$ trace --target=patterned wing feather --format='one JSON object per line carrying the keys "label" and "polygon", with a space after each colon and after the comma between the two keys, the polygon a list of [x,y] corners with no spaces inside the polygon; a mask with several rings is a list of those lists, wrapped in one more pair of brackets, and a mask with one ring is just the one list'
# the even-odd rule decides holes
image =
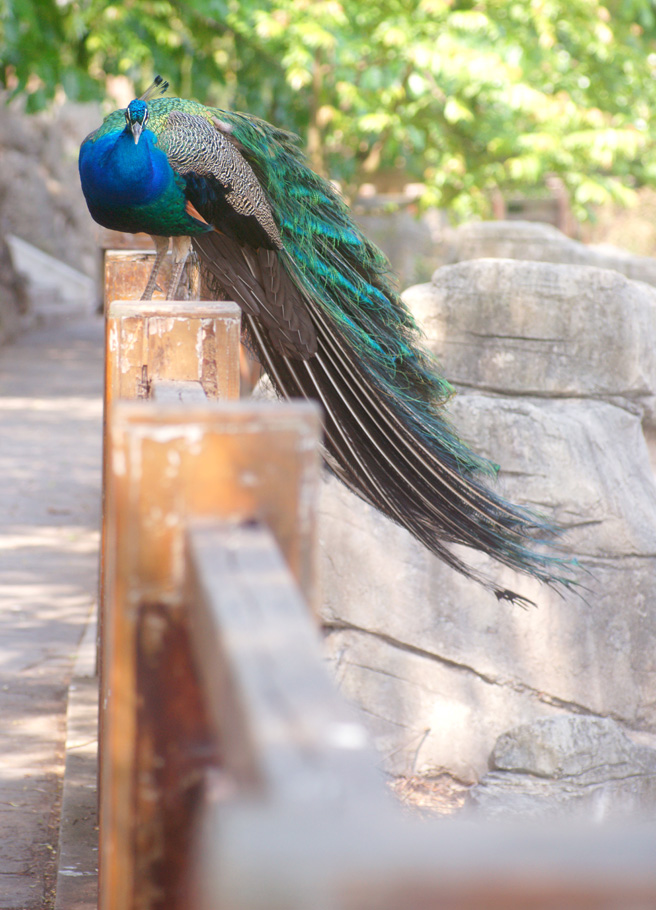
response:
{"label": "patterned wing feather", "polygon": [[192,174],[217,181],[224,189],[226,203],[239,215],[254,219],[262,229],[273,247],[281,249],[282,241],[269,204],[251,167],[230,141],[203,117],[174,109],[168,116],[165,129],[158,136],[158,144],[165,152],[174,170],[183,175]]}
{"label": "patterned wing feather", "polygon": [[285,270],[277,253],[283,244],[271,207],[253,170],[235,145],[207,117],[174,109],[168,113],[158,137],[158,144],[165,151],[173,169],[185,179],[187,195],[194,208],[216,230],[194,238],[193,242],[207,268],[225,291],[239,301],[245,312],[259,319],[276,349],[286,356],[304,359],[316,353],[316,335],[302,294]]}

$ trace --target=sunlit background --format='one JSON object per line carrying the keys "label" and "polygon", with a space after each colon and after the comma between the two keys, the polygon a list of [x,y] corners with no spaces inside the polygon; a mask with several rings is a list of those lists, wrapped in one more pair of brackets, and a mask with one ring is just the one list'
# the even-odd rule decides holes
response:
{"label": "sunlit background", "polygon": [[656,185],[655,127],[651,114],[656,102],[656,11],[652,0],[376,0],[120,0],[5,0],[0,4],[1,78],[11,96],[22,99],[29,112],[66,97],[76,101],[102,100],[105,109],[124,104],[159,72],[170,81],[172,94],[255,114],[300,134],[314,167],[339,181],[347,198],[353,199],[363,185],[390,192],[416,183],[421,206],[438,206],[456,220],[494,213],[495,195],[549,196],[549,178],[563,181],[576,222],[588,220],[602,203],[633,204],[639,189]]}

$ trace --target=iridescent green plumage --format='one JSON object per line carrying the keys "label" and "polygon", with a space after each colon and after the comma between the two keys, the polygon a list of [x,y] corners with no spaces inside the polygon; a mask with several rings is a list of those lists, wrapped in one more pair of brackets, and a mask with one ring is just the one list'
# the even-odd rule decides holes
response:
{"label": "iridescent green plumage", "polygon": [[[149,101],[144,133],[147,153],[155,160],[153,182],[173,179],[182,194],[175,204],[162,197],[162,209],[184,207],[196,226],[189,233],[210,281],[242,305],[249,340],[280,394],[288,397],[303,396],[319,399],[325,411],[326,457],[331,468],[352,490],[406,528],[453,567],[486,583],[502,598],[516,599],[516,595],[478,576],[448,547],[453,541],[478,548],[506,564],[549,582],[567,582],[567,567],[554,555],[538,553],[534,541],[551,535],[553,529],[539,517],[496,496],[477,476],[494,473],[494,466],[473,453],[450,427],[443,408],[453,391],[424,347],[412,316],[397,294],[384,255],[363,236],[336,190],[307,166],[293,135],[247,115],[205,107],[195,102],[172,98]],[[116,145],[125,159],[134,157],[125,112],[119,111],[109,116],[80,152],[83,183],[92,214],[98,174],[94,144]],[[114,218],[110,207],[98,220]]]}

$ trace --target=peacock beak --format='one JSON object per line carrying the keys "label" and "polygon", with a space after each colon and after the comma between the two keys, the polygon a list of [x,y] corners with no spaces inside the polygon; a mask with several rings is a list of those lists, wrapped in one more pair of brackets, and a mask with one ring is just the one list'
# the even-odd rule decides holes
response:
{"label": "peacock beak", "polygon": [[138,144],[140,136],[142,132],[143,128],[142,124],[137,121],[131,122],[131,129],[134,140],[135,145]]}

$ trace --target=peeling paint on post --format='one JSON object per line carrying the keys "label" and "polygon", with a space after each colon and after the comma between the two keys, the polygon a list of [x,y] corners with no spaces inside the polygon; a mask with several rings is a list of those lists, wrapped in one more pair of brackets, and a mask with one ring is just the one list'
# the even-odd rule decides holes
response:
{"label": "peeling paint on post", "polygon": [[110,342],[107,353],[107,394],[109,400],[136,398],[144,366],[150,383],[154,380],[200,381],[207,398],[225,400],[239,398],[239,367],[240,311],[236,304],[227,302],[169,301],[113,301],[107,312],[107,329]]}

